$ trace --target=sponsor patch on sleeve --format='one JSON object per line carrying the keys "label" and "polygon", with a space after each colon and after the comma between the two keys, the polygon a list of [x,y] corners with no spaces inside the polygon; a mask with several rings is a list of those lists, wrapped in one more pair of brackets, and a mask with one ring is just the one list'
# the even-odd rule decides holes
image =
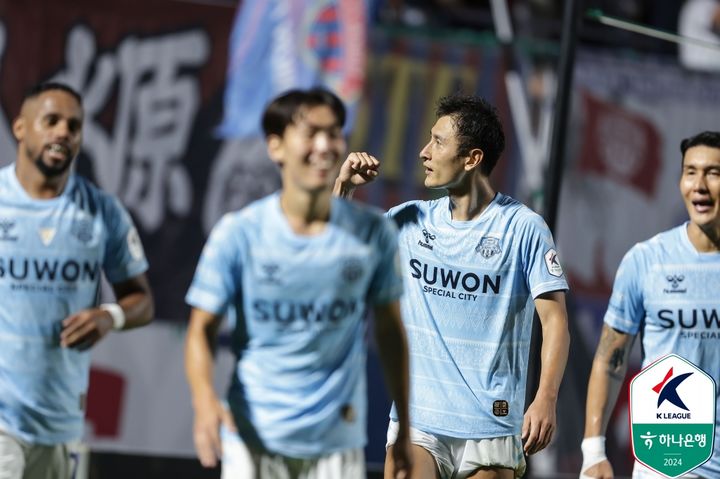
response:
{"label": "sponsor patch on sleeve", "polygon": [[545,263],[549,273],[554,276],[559,277],[563,275],[563,271],[559,261],[557,253],[555,249],[550,249],[544,254]]}
{"label": "sponsor patch on sleeve", "polygon": [[132,227],[129,231],[126,239],[129,252],[133,259],[137,261],[140,260],[144,257],[144,252],[142,244],[138,233],[135,227]]}

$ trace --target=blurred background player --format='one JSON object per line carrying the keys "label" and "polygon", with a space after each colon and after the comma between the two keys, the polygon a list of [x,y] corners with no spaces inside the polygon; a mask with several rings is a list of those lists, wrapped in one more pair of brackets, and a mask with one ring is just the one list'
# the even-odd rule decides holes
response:
{"label": "blurred background player", "polygon": [[[65,479],[70,477],[71,469],[67,445],[82,436],[90,362],[89,348],[113,329],[128,329],[149,323],[153,316],[153,301],[145,274],[147,263],[137,232],[127,212],[117,201],[71,171],[71,166],[81,147],[83,111],[79,94],[62,83],[46,83],[37,86],[26,96],[12,129],[18,143],[16,161],[0,170],[0,345],[0,479]],[[117,303],[97,305],[102,271],[115,291]]]}
{"label": "blurred background player", "polygon": [[[642,342],[643,367],[670,353],[675,353],[700,367],[718,383],[720,379],[720,350],[717,345],[720,313],[720,296],[717,289],[720,284],[720,132],[703,132],[681,142],[682,166],[679,188],[689,216],[689,221],[636,245],[627,252],[619,267],[594,360],[587,393],[585,433],[581,478],[614,478],[613,470],[605,455],[605,432],[627,370],[628,358],[635,337],[639,334]],[[720,444],[716,439],[711,459],[685,477],[710,479],[720,477]],[[632,477],[637,479],[662,477],[636,462]],[[673,291],[672,278],[681,278],[681,291]],[[715,433],[717,439],[720,414],[717,410]],[[686,318],[711,318],[696,321]]]}
{"label": "blurred background player", "polygon": [[[332,196],[332,188],[346,144],[342,132],[346,109],[335,95],[323,89],[289,91],[270,102],[262,118],[269,156],[281,169],[282,190],[233,213],[227,214],[213,230],[204,249],[186,300],[193,307],[186,343],[186,368],[195,410],[194,441],[201,464],[212,468],[222,453],[222,478],[288,477],[341,478],[365,478],[363,448],[366,440],[365,307],[373,306],[375,335],[391,395],[398,405],[401,439],[395,456],[397,477],[407,477],[411,467],[407,412],[408,391],[407,346],[399,310],[402,282],[397,261],[397,233],[391,222],[367,208]],[[238,361],[228,396],[229,412],[213,392],[211,347],[221,318],[230,308],[237,315],[231,342]]]}
{"label": "blurred background player", "polygon": [[[526,467],[523,452],[531,455],[548,445],[556,428],[556,399],[567,359],[569,340],[564,294],[568,287],[556,253],[551,234],[541,217],[519,202],[491,188],[489,177],[504,148],[504,133],[495,108],[477,96],[450,95],[439,100],[436,122],[431,131],[431,140],[419,154],[425,170],[425,187],[448,190],[448,195],[433,201],[410,201],[389,210],[388,214],[400,226],[399,249],[406,279],[402,307],[412,361],[411,376],[411,433],[417,478],[509,478],[522,476]],[[365,153],[350,154],[336,182],[335,193],[345,196],[377,175],[378,161]],[[539,389],[523,418],[531,326],[536,308],[542,324],[542,367]],[[393,407],[388,433],[389,452],[386,463],[386,478],[392,470],[398,415]]]}

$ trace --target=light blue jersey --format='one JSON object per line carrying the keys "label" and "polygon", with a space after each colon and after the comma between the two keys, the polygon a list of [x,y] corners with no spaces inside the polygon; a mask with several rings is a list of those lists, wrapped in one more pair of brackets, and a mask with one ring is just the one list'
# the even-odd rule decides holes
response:
{"label": "light blue jersey", "polygon": [[30,198],[17,180],[15,164],[0,169],[0,307],[0,429],[29,443],[54,444],[80,439],[83,429],[84,406],[89,374],[89,353],[61,347],[59,341],[62,320],[72,314],[96,305],[102,270],[112,284],[142,274],[147,268],[147,263],[136,231],[127,212],[114,198],[102,192],[82,178],[71,174],[63,193],[54,199],[38,200]]}
{"label": "light blue jersey", "polygon": [[[670,353],[674,353],[697,365],[720,384],[720,253],[699,253],[687,237],[687,223],[659,234],[647,241],[635,245],[624,257],[616,275],[613,291],[604,321],[608,326],[625,333],[633,335],[640,333],[643,357],[643,367]],[[716,411],[715,443],[712,459],[692,472],[708,478],[720,478],[720,439],[718,425],[720,406]]]}
{"label": "light blue jersey", "polygon": [[[544,293],[567,289],[567,284],[557,258],[551,234],[541,217],[510,197],[498,193],[478,218],[470,221],[452,221],[448,197],[430,201],[410,201],[388,211],[400,228],[399,245],[405,278],[405,294],[401,300],[403,317],[409,340],[411,384],[410,416],[412,426],[423,431],[459,438],[478,439],[519,434],[522,426],[529,349],[534,307],[533,299]],[[394,408],[390,418],[398,420]]]}
{"label": "light blue jersey", "polygon": [[397,235],[392,223],[373,210],[336,198],[332,200],[330,220],[322,233],[316,236],[299,236],[292,231],[280,206],[280,196],[276,193],[224,217],[213,230],[204,249],[186,300],[191,306],[216,314],[222,314],[232,306],[237,317],[231,344],[238,359],[228,397],[241,437],[250,445],[291,457],[310,458],[341,450],[363,447],[366,440],[366,398],[364,320],[366,305],[391,303],[401,296],[402,282],[397,261]]}

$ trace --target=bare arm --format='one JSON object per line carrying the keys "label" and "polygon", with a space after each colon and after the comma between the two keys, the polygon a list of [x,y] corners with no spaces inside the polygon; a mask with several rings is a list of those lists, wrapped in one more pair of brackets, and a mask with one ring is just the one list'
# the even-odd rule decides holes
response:
{"label": "bare arm", "polygon": [[603,325],[601,336],[594,358],[587,392],[585,429],[583,445],[583,453],[584,459],[580,477],[609,479],[615,476],[611,465],[605,457],[604,446],[604,438],[610,418],[627,371],[628,359],[632,348],[633,336],[617,331],[607,325]]}
{"label": "bare arm", "polygon": [[[62,346],[80,349],[85,349],[92,346],[105,336],[113,327],[113,319],[109,312],[100,308],[89,308],[73,314],[63,320],[63,329],[60,337]],[[122,282],[116,283],[112,285],[117,301],[125,316],[125,323],[122,329],[126,330],[146,325],[154,318],[154,303],[150,287],[145,275],[141,274]]]}
{"label": "bare arm", "polygon": [[401,319],[399,302],[395,301],[384,305],[377,305],[374,310],[375,318],[375,339],[377,344],[386,384],[397,411],[399,423],[399,430],[396,442],[392,449],[395,478],[411,477],[412,461],[409,428],[409,415],[408,411],[409,397],[409,365],[407,341],[404,327]]}
{"label": "bare arm", "polygon": [[193,407],[195,414],[193,432],[193,438],[198,458],[204,467],[215,467],[222,454],[219,430],[222,423],[232,432],[236,429],[231,413],[223,406],[214,389],[213,380],[214,361],[213,354],[217,333],[221,320],[219,316],[193,307],[191,314],[185,342],[185,366],[186,376],[190,387]]}
{"label": "bare arm", "polygon": [[603,325],[601,336],[593,362],[588,388],[586,411],[585,437],[600,436],[605,435],[610,416],[613,410],[627,371],[627,365],[632,343],[633,336],[618,331],[606,325]]}
{"label": "bare arm", "polygon": [[525,453],[533,454],[545,448],[551,440],[556,429],[556,408],[558,393],[567,361],[570,341],[564,292],[557,291],[544,294],[535,299],[535,306],[542,326],[541,371],[538,390],[534,399],[525,414],[522,436],[525,442]]}

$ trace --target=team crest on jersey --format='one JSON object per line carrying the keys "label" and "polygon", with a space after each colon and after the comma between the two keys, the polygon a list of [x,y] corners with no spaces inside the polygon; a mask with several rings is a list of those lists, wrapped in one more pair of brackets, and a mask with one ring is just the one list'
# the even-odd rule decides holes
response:
{"label": "team crest on jersey", "polygon": [[343,278],[345,282],[352,283],[358,280],[362,276],[363,272],[363,268],[362,261],[356,258],[352,258],[345,261],[342,267],[341,273]]}
{"label": "team crest on jersey", "polygon": [[10,220],[4,219],[0,219],[0,241],[17,241],[18,237],[12,234],[12,231],[15,225],[15,222]]}
{"label": "team crest on jersey", "polygon": [[497,254],[500,254],[502,251],[500,247],[500,239],[493,237],[487,236],[482,238],[474,250],[477,252],[485,259],[489,259]]}
{"label": "team crest on jersey", "polygon": [[554,276],[558,277],[562,276],[563,272],[561,265],[559,261],[557,252],[553,249],[551,249],[546,252],[544,257],[546,266],[549,273]]}
{"label": "team crest on jersey", "polygon": [[81,243],[86,244],[90,243],[93,237],[93,224],[91,218],[83,218],[74,220],[71,226],[71,234],[77,238]]}

